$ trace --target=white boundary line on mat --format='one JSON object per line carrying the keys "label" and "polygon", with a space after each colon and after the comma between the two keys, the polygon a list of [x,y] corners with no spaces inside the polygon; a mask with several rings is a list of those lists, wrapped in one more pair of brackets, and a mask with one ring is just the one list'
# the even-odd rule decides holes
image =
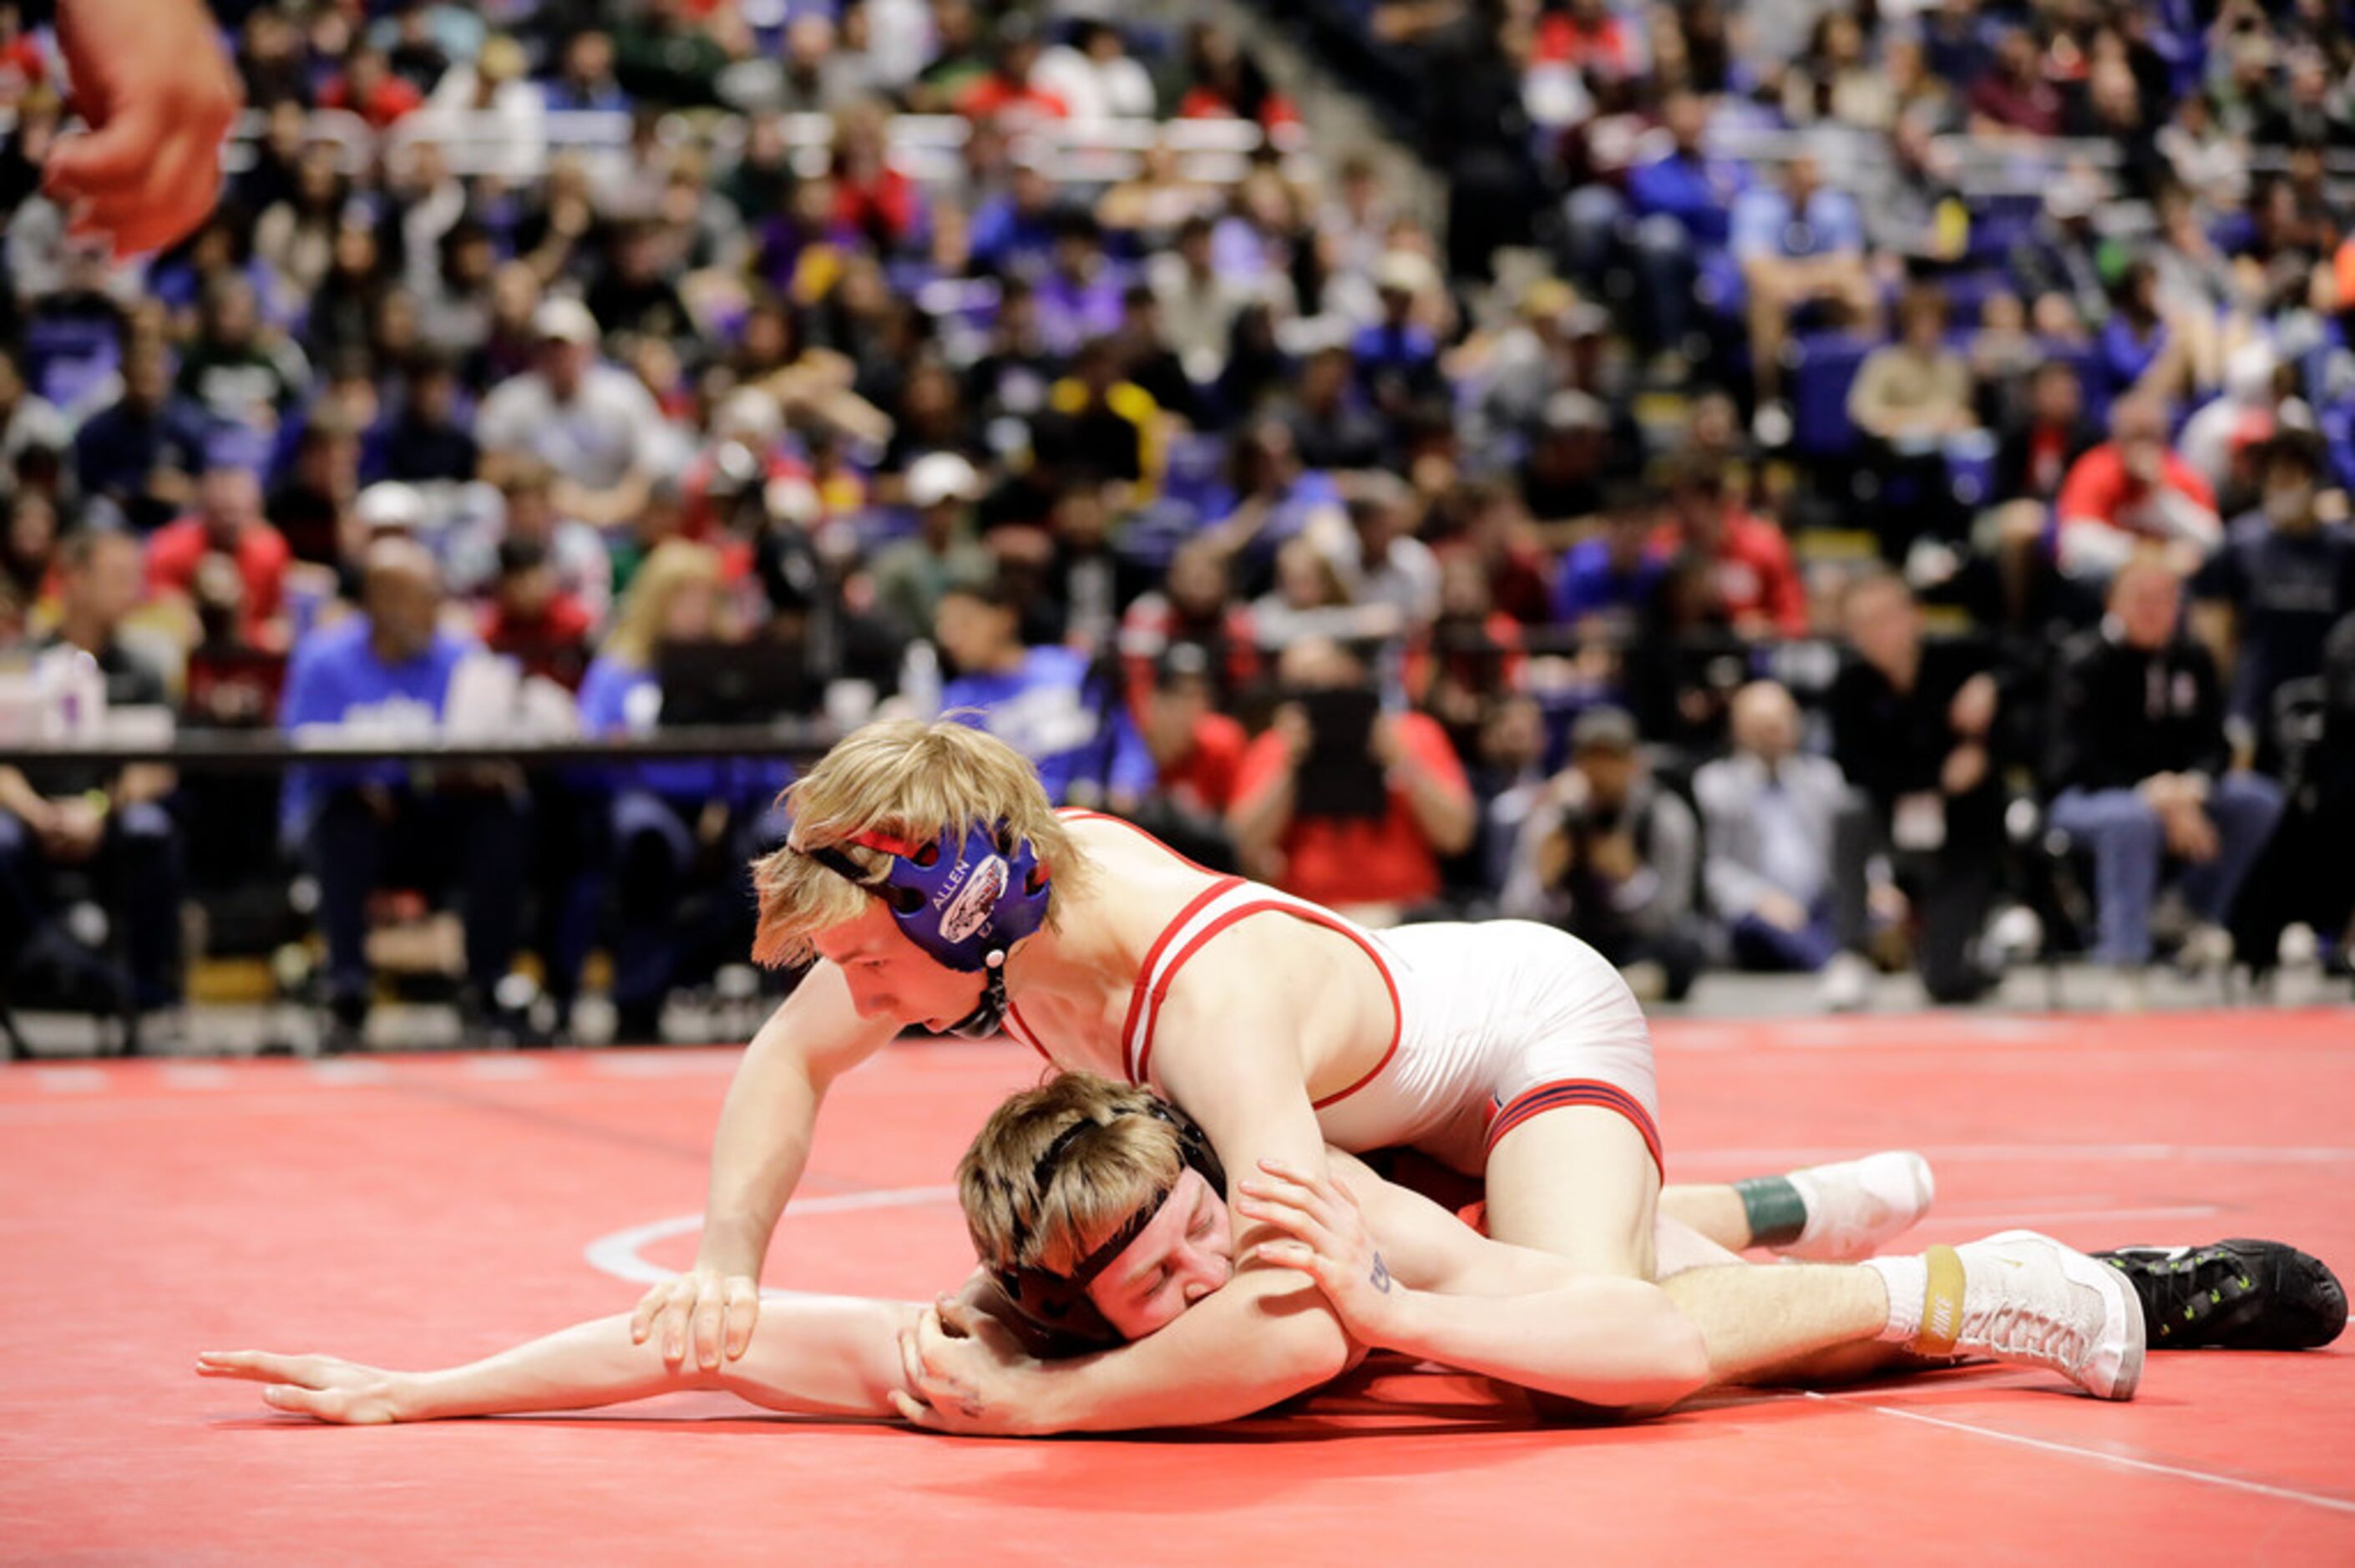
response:
{"label": "white boundary line on mat", "polygon": [[2355,1500],[2167,1464],[1977,1425],[1945,1417],[1810,1391],[1800,1391],[1800,1397],[1816,1402],[1853,1408],[2029,1448],[2092,1460],[2098,1463],[2219,1487],[2286,1501],[2301,1503],[2347,1514],[2355,1514]]}
{"label": "white boundary line on mat", "polygon": [[[632,1283],[655,1284],[673,1277],[679,1271],[655,1264],[643,1256],[643,1248],[665,1238],[699,1231],[704,1217],[698,1213],[658,1220],[597,1237],[584,1247],[584,1260],[602,1272]],[[946,1185],[816,1196],[794,1202],[789,1209],[793,1215],[820,1214],[955,1202],[958,1190]],[[761,1295],[773,1299],[805,1298],[812,1293],[764,1287]]]}

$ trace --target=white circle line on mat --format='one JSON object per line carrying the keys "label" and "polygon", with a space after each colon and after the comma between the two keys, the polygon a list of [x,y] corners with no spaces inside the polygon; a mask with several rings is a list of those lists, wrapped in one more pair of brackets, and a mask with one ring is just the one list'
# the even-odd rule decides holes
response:
{"label": "white circle line on mat", "polygon": [[[590,1242],[584,1249],[584,1260],[602,1273],[634,1283],[653,1284],[670,1278],[679,1271],[659,1266],[643,1256],[643,1249],[658,1241],[699,1231],[703,1218],[700,1213],[669,1217],[612,1233]],[[917,1207],[955,1202],[957,1193],[954,1186],[937,1186],[817,1196],[792,1203],[789,1213],[798,1215],[831,1213],[900,1207]],[[764,1287],[762,1293],[767,1298],[800,1298],[812,1293]]]}

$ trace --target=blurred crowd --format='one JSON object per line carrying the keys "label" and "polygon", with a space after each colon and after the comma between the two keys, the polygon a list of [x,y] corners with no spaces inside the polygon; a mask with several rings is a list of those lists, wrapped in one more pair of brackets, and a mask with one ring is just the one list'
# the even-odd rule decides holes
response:
{"label": "blurred crowd", "polygon": [[[589,5],[217,2],[249,103],[217,216],[170,253],[117,264],[37,192],[66,88],[39,17],[0,4],[0,200],[11,287],[0,300],[0,659],[49,685],[95,668],[112,710],[169,705],[182,726],[429,732],[436,723],[626,738],[670,725],[962,712],[1033,757],[1056,799],[1131,815],[1187,852],[1376,921],[1500,914],[1563,924],[1664,998],[1715,966],[1817,972],[1833,1006],[1861,1002],[1871,969],[1915,966],[1938,1001],[1981,996],[2022,953],[2075,944],[2107,966],[2126,1005],[2152,959],[2270,966],[2299,931],[2342,961],[2355,882],[2355,37],[2345,5],[1888,4],[1330,0],[1266,15],[1342,34],[1421,95],[1401,124],[1447,191],[1444,226],[1422,218],[1368,150],[1317,143],[1297,101],[1227,25],[1074,0],[622,0]],[[659,1038],[666,999],[745,948],[745,858],[781,834],[782,762],[723,758],[543,768],[304,768],[279,780],[0,768],[0,924],[16,992],[174,1004],[195,956],[318,938],[311,991],[346,1044],[381,992],[385,931],[437,903],[464,916],[450,969],[470,1023],[522,1040],[563,1031],[597,953],[624,1038]]]}

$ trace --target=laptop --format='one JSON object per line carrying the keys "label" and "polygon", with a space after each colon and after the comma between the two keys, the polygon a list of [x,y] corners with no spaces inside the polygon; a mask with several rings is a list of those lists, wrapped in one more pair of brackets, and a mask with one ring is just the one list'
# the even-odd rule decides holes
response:
{"label": "laptop", "polygon": [[663,697],[662,722],[665,726],[769,724],[782,717],[810,715],[819,707],[824,689],[807,667],[805,651],[795,643],[757,638],[745,641],[705,641],[663,642],[655,652],[655,674]]}

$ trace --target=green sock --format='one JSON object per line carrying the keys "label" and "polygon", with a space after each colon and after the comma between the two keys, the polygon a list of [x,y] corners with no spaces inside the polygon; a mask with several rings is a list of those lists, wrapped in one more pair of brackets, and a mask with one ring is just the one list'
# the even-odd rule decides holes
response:
{"label": "green sock", "polygon": [[1753,1245],[1777,1246],[1798,1239],[1807,1218],[1805,1200],[1796,1186],[1785,1175],[1744,1179],[1732,1184],[1743,1205]]}

